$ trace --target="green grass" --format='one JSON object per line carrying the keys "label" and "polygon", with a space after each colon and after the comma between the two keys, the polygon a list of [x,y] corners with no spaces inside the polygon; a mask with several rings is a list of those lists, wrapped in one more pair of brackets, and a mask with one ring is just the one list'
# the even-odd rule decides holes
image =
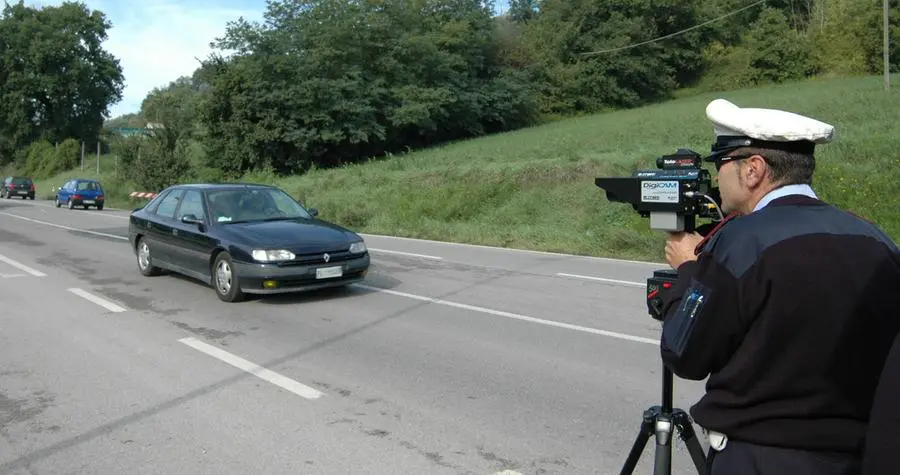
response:
{"label": "green grass", "polygon": [[[704,108],[714,97],[724,97],[742,106],[781,108],[815,117],[836,126],[835,142],[818,148],[814,189],[826,200],[875,221],[896,240],[900,237],[900,153],[900,128],[895,119],[900,106],[900,91],[883,92],[881,76],[822,80],[714,94],[701,94],[647,107],[568,120],[330,170],[315,170],[302,176],[280,178],[251,174],[244,180],[277,184],[309,207],[318,207],[322,217],[362,232],[598,256],[661,261],[664,233],[649,231],[648,221],[637,216],[628,205],[608,202],[603,191],[593,184],[596,176],[627,176],[636,168],[653,168],[657,157],[685,146],[706,154],[714,138]],[[111,192],[111,206],[131,207],[124,190]]]}

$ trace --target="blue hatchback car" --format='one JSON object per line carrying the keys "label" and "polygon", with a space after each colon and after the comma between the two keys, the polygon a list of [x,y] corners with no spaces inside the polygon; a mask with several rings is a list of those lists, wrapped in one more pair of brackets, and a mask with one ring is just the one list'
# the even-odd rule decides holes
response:
{"label": "blue hatchback car", "polygon": [[66,182],[63,186],[56,190],[55,201],[56,208],[65,204],[70,210],[77,206],[82,206],[85,210],[92,206],[102,211],[104,204],[104,192],[100,182],[93,179],[73,179]]}

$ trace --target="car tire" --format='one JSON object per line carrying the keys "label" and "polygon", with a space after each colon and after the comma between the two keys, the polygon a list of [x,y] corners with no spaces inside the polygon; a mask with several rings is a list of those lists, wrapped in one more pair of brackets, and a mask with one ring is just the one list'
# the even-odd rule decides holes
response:
{"label": "car tire", "polygon": [[74,208],[74,203],[72,199],[70,198],[67,203],[67,206],[69,210],[75,209]]}
{"label": "car tire", "polygon": [[61,207],[61,204],[57,195],[55,198],[55,205],[57,208]]}
{"label": "car tire", "polygon": [[153,265],[152,255],[149,246],[143,238],[139,238],[136,248],[136,258],[138,267],[141,274],[148,277],[160,275],[161,273],[161,269]]}
{"label": "car tire", "polygon": [[234,263],[229,253],[225,252],[221,252],[216,257],[212,266],[212,284],[218,298],[223,301],[231,303],[243,300],[244,296],[240,289],[239,280],[235,268]]}
{"label": "car tire", "polygon": [[104,209],[104,205],[100,204],[102,205],[98,205],[97,208],[98,211],[102,211]]}

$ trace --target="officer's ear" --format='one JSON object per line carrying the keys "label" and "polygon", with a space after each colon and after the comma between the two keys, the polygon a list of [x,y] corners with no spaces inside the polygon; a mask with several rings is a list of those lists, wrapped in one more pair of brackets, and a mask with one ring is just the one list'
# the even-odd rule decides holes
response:
{"label": "officer's ear", "polygon": [[743,180],[748,187],[753,188],[757,187],[763,184],[769,173],[769,167],[765,158],[758,154],[754,154],[742,161],[741,173]]}

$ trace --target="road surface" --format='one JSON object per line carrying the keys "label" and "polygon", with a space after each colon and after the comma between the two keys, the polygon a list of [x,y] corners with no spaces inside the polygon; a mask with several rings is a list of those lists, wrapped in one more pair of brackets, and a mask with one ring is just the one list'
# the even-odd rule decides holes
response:
{"label": "road surface", "polygon": [[[366,283],[345,289],[260,298],[237,304],[223,303],[205,284],[172,275],[147,278],[140,275],[127,240],[127,211],[58,209],[43,201],[0,200],[0,474],[72,473],[109,474],[205,473],[330,474],[617,474],[639,429],[643,409],[660,402],[661,368],[658,353],[659,324],[647,315],[644,303],[645,279],[663,265],[365,235],[374,263]],[[675,379],[675,405],[687,409],[702,393],[702,383]],[[695,473],[683,443],[676,439],[672,473]],[[652,438],[635,473],[652,473]]]}

